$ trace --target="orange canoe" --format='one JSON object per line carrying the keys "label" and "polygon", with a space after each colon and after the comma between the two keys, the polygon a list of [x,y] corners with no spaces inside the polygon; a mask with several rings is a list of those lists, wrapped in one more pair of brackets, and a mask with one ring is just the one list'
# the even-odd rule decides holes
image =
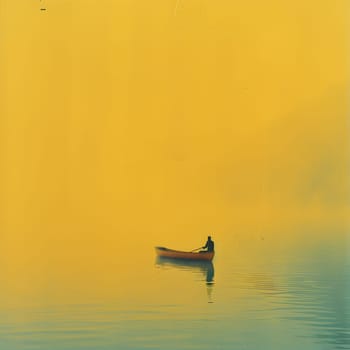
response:
{"label": "orange canoe", "polygon": [[209,252],[205,251],[201,252],[187,252],[174,250],[163,247],[155,247],[156,252],[158,256],[162,257],[178,259],[195,260],[201,260],[210,261],[212,260],[214,256],[214,252]]}

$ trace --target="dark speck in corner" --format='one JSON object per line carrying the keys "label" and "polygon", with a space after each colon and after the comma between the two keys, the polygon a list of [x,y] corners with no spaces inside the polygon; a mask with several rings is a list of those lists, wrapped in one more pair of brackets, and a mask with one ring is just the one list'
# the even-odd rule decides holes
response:
{"label": "dark speck in corner", "polygon": [[39,10],[43,11],[46,11],[46,8],[42,8]]}

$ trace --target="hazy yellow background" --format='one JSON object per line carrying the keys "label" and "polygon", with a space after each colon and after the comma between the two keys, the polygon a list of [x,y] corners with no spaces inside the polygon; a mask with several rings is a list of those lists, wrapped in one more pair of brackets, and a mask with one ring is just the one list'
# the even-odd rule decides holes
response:
{"label": "hazy yellow background", "polygon": [[349,77],[348,26],[350,3],[346,0],[247,1],[167,0],[138,1],[134,0],[46,0],[42,2],[48,10],[40,11],[40,0],[0,0],[0,255],[9,270],[11,257],[26,265],[40,261],[39,277],[48,262],[62,257],[67,261],[90,260],[90,268],[108,256],[111,263],[115,252],[122,256],[135,244],[140,248],[159,244],[195,249],[211,231],[222,242],[250,230],[257,232],[304,222],[320,225],[346,225],[349,212],[349,144],[348,97]]}

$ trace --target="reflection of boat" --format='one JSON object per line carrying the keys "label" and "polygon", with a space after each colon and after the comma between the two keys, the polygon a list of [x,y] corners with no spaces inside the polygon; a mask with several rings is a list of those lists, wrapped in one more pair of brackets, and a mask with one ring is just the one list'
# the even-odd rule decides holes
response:
{"label": "reflection of boat", "polygon": [[214,256],[214,252],[206,252],[208,251],[200,252],[187,252],[174,250],[163,247],[155,247],[156,252],[158,256],[163,257],[175,259],[192,260],[210,261],[212,260]]}
{"label": "reflection of boat", "polygon": [[205,274],[207,284],[212,284],[214,277],[214,267],[211,261],[190,260],[182,259],[176,259],[158,256],[155,264],[166,267],[173,267],[184,270],[190,270],[194,272],[197,271]]}
{"label": "reflection of boat", "polygon": [[211,260],[202,260],[179,259],[175,259],[166,257],[158,256],[156,262],[157,265],[161,267],[161,266],[166,268],[169,267],[192,272],[197,273],[203,274],[205,277],[207,294],[208,298],[208,303],[213,303],[212,298],[212,294],[214,283],[214,266]]}

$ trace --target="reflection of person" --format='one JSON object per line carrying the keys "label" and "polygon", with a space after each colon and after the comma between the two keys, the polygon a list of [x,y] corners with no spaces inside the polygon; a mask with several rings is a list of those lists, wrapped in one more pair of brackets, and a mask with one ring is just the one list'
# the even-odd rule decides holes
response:
{"label": "reflection of person", "polygon": [[210,262],[207,267],[206,280],[206,287],[208,299],[208,303],[213,303],[212,297],[214,282],[214,267],[212,263]]}
{"label": "reflection of person", "polygon": [[206,274],[206,280],[207,284],[211,284],[213,283],[214,275],[214,267],[212,263],[210,261],[210,264],[208,264]]}
{"label": "reflection of person", "polygon": [[207,249],[208,252],[213,252],[214,250],[214,241],[211,240],[211,236],[208,236],[208,239],[205,246],[201,247],[204,249]]}

